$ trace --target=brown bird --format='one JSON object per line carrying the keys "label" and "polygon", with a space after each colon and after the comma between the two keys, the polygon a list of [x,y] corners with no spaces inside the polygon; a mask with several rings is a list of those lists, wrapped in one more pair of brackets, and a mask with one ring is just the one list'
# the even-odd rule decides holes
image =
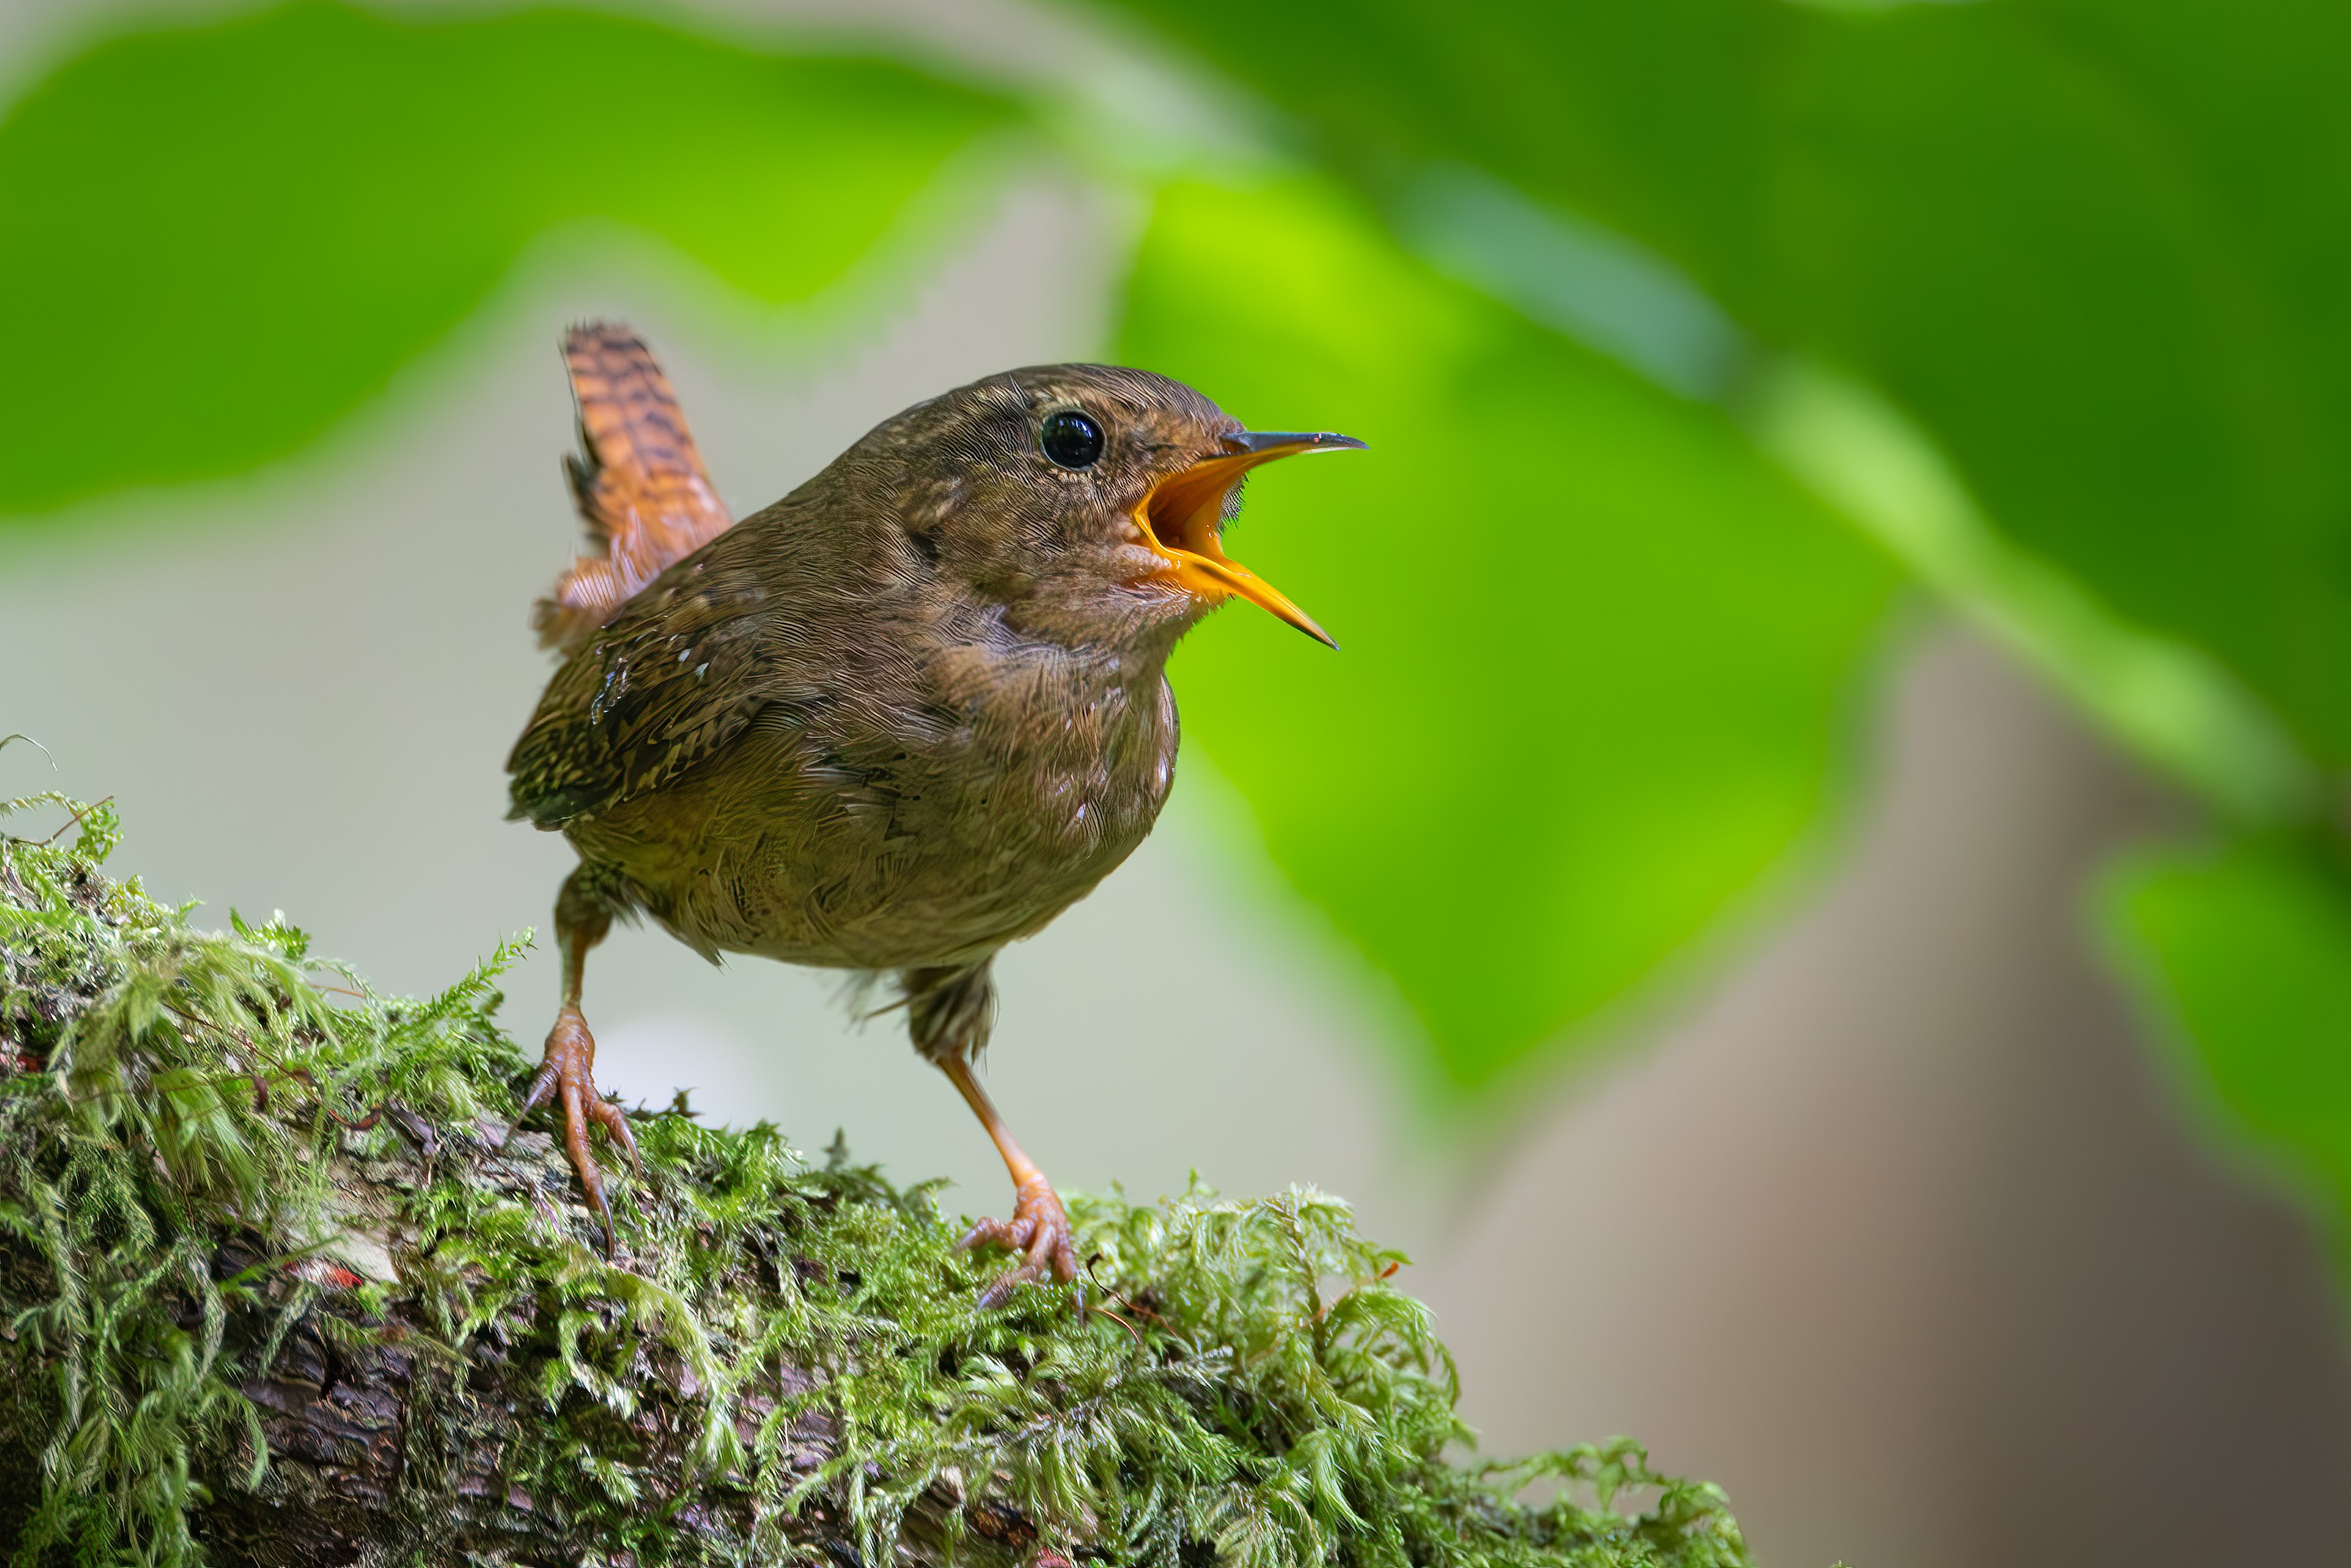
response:
{"label": "brown bird", "polygon": [[628,1122],[592,1082],[593,1040],[580,1009],[584,961],[615,918],[645,914],[709,959],[732,952],[893,977],[916,1050],[950,1077],[1002,1154],[1016,1191],[1011,1218],[980,1222],[964,1245],[1001,1244],[1021,1255],[985,1298],[1000,1301],[1016,1281],[1077,1273],[1063,1206],[973,1075],[994,1018],[991,959],[1084,895],[1143,841],[1167,797],[1177,751],[1177,713],[1163,668],[1178,638],[1228,597],[1247,598],[1328,644],[1313,621],[1220,549],[1244,474],[1274,457],[1363,444],[1336,434],[1250,433],[1186,385],[1143,371],[1074,363],[1003,372],[918,404],[883,423],[787,497],[730,527],[661,369],[627,328],[593,323],[566,339],[584,453],[568,466],[597,554],[575,561],[535,616],[542,642],[567,655],[510,757],[512,815],[565,833],[580,855],[555,905],[564,970],[562,1002],[525,1111],[557,1097],[569,1156],[612,1245],[611,1214],[587,1135],[591,1121],[636,1159]]}

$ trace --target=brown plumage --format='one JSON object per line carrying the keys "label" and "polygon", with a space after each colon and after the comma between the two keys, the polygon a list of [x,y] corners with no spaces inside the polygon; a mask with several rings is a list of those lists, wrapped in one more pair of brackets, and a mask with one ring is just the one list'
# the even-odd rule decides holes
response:
{"label": "brown plumage", "polygon": [[623,326],[598,323],[577,328],[567,336],[564,353],[577,403],[580,453],[565,457],[567,477],[596,553],[578,559],[535,609],[533,622],[543,645],[569,653],[663,570],[730,526],[731,518],[714,491],[668,382],[644,344]]}
{"label": "brown plumage", "polygon": [[992,955],[1080,899],[1143,841],[1166,798],[1177,748],[1176,712],[1163,665],[1179,636],[1224,598],[1239,593],[1322,636],[1289,601],[1222,556],[1218,539],[1247,468],[1290,452],[1358,444],[1342,437],[1251,434],[1190,388],[1143,371],[1071,364],[1006,372],[919,404],[884,423],[785,499],[728,528],[664,380],[642,344],[618,326],[590,326],[567,341],[588,460],[572,467],[583,514],[605,553],[578,561],[541,608],[541,632],[569,653],[509,759],[515,815],[565,833],[582,857],[557,904],[566,994],[530,1103],[560,1095],[571,1157],[610,1232],[610,1216],[585,1131],[593,1120],[634,1155],[625,1119],[593,1090],[591,1040],[578,1009],[584,956],[617,916],[644,913],[706,956],[740,953],[894,977],[917,1049],[954,1080],[1002,1151],[1017,1189],[1013,1219],[983,1223],[968,1241],[1009,1244],[1026,1256],[999,1283],[1075,1272],[1062,1207],[970,1073],[993,1016]]}

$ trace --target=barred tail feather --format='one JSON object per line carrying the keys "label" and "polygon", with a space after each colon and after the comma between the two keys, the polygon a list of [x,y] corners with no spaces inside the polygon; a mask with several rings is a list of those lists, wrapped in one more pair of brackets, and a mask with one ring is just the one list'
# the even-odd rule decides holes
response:
{"label": "barred tail feather", "polygon": [[729,527],[733,520],[714,492],[670,383],[641,338],[622,323],[590,321],[569,331],[562,346],[577,404],[581,452],[566,459],[566,473],[593,551],[576,559],[535,607],[532,623],[543,646],[571,652],[660,572]]}

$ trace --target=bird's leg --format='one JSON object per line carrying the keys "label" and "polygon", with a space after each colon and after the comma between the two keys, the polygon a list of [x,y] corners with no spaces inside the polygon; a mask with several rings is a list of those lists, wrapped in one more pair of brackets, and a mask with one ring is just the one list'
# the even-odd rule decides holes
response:
{"label": "bird's leg", "polygon": [[1022,1150],[973,1073],[969,1060],[956,1056],[938,1062],[982,1123],[1004,1159],[1015,1188],[1015,1206],[1009,1219],[983,1218],[959,1243],[964,1249],[997,1244],[1021,1255],[1019,1262],[987,1286],[979,1301],[983,1307],[1001,1304],[1019,1282],[1041,1280],[1049,1271],[1061,1281],[1075,1281],[1079,1272],[1073,1247],[1073,1235],[1062,1204],[1044,1174]]}
{"label": "bird's leg", "polygon": [[561,1106],[566,1153],[602,1224],[608,1259],[614,1252],[614,1227],[601,1169],[590,1153],[589,1125],[601,1125],[625,1152],[641,1176],[643,1164],[624,1113],[598,1092],[592,1075],[595,1044],[580,1008],[587,953],[610,932],[611,911],[591,892],[584,866],[567,878],[556,906],[556,925],[564,968],[562,1004],[544,1048],[542,1063],[528,1090],[520,1114],[525,1116],[553,1095]]}
{"label": "bird's leg", "polygon": [[1009,1219],[981,1219],[961,1241],[963,1249],[1001,1245],[1019,1255],[1019,1262],[987,1287],[979,1300],[982,1306],[1000,1305],[1019,1283],[1050,1277],[1067,1283],[1079,1278],[1073,1234],[1063,1206],[1043,1172],[1023,1150],[973,1071],[973,1061],[986,1041],[993,1014],[994,991],[987,964],[965,970],[908,970],[899,977],[908,998],[910,1026],[917,1050],[947,1075],[977,1117],[1004,1160],[1015,1189],[1015,1205]]}

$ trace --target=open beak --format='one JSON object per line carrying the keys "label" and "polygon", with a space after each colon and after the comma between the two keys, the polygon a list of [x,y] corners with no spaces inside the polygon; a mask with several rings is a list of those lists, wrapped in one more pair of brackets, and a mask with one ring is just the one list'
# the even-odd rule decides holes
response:
{"label": "open beak", "polygon": [[1248,471],[1269,461],[1302,453],[1364,448],[1365,442],[1332,433],[1242,433],[1224,437],[1227,454],[1203,460],[1157,483],[1134,513],[1153,549],[1168,562],[1168,574],[1185,590],[1214,602],[1238,594],[1331,647],[1338,645],[1315,622],[1277,590],[1224,555],[1219,540],[1224,498]]}

